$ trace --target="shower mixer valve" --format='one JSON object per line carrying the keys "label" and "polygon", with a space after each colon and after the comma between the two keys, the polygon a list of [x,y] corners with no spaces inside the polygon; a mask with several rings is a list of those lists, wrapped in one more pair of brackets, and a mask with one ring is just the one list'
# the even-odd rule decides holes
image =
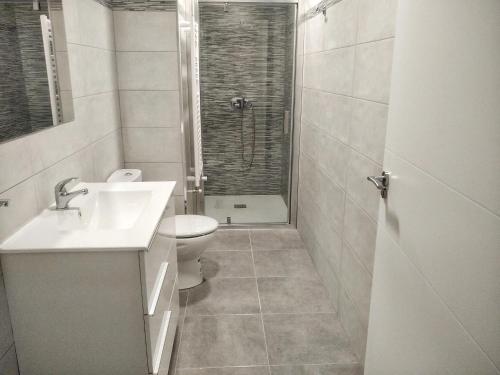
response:
{"label": "shower mixer valve", "polygon": [[246,98],[244,97],[235,97],[231,98],[231,107],[232,111],[237,110],[241,111],[245,109],[249,109],[253,107],[253,103]]}

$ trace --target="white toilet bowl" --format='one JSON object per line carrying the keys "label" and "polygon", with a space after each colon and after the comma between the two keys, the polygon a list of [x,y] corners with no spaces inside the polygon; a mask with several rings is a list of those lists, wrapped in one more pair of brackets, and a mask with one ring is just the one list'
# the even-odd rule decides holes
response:
{"label": "white toilet bowl", "polygon": [[[212,240],[218,227],[218,222],[210,217],[197,215],[176,215],[176,216],[163,219],[159,226],[158,233],[165,236],[176,238],[177,244],[178,275],[179,289],[191,288],[202,283],[203,278],[200,261],[200,257]],[[108,178],[107,182],[138,182],[142,181],[142,174],[140,170],[136,169],[121,169],[116,171]],[[172,225],[171,220],[175,220],[175,225]],[[171,232],[174,227],[176,232]]]}
{"label": "white toilet bowl", "polygon": [[[184,289],[191,288],[203,282],[203,276],[201,268],[200,257],[213,239],[218,226],[218,222],[210,217],[197,215],[176,215],[175,218],[167,218],[162,221],[158,230],[158,234],[170,237],[175,237],[177,242],[178,275],[179,289]],[[175,226],[171,224],[170,220],[175,220]],[[175,228],[175,233],[171,232],[172,228]]]}

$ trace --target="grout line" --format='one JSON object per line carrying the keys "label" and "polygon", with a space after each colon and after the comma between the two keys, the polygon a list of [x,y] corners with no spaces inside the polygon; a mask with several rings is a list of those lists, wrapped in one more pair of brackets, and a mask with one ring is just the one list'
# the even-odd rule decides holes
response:
{"label": "grout line", "polygon": [[354,96],[354,94],[350,95],[344,94],[338,92],[334,92],[319,88],[313,87],[303,86],[303,88],[307,91],[316,91],[327,94],[339,96],[355,100],[360,100],[373,103],[388,106],[391,104],[389,102],[385,102],[373,100],[371,99]]}
{"label": "grout line", "polygon": [[[388,36],[390,37],[386,37],[378,39],[360,42],[356,42],[349,44],[344,45],[323,50],[320,51],[306,52],[304,48],[304,56],[308,56],[324,54],[343,49],[351,48],[355,48],[356,46],[363,45],[380,42],[385,41],[392,39],[395,39],[395,36]],[[356,35],[355,39],[357,40],[357,27],[356,30]]]}
{"label": "grout line", "polygon": [[266,334],[263,319],[262,307],[257,278],[255,266],[255,261],[254,256],[252,239],[251,232],[252,231],[248,230],[248,236],[250,244],[250,248],[252,259],[253,270],[254,274],[255,282],[259,304],[259,314],[261,322],[263,333],[266,353],[268,369],[268,374],[271,375],[269,354]]}

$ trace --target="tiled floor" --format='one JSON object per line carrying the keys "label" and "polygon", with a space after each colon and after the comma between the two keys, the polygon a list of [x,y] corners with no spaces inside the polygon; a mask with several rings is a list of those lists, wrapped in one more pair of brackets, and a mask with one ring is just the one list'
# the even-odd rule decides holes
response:
{"label": "tiled floor", "polygon": [[185,375],[361,375],[362,372],[357,359],[350,350],[348,339],[337,318],[335,310],[296,231],[289,229],[219,230],[212,246],[203,254],[202,263],[206,281],[198,287],[181,292],[181,314],[172,361],[171,374]]}

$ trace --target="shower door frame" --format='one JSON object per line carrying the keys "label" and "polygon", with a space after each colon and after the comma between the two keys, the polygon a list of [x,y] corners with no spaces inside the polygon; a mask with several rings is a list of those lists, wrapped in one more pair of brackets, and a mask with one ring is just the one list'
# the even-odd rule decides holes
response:
{"label": "shower door frame", "polygon": [[[292,87],[289,127],[289,135],[290,143],[288,155],[289,161],[287,195],[287,222],[279,223],[236,223],[228,224],[222,223],[218,225],[228,228],[234,228],[278,226],[296,226],[297,218],[298,166],[298,158],[294,159],[295,142],[300,141],[298,136],[300,130],[296,129],[295,118],[296,79],[299,11],[299,5],[298,0],[229,0],[223,1],[219,0],[178,0],[177,21],[179,65],[179,80],[182,138],[184,153],[183,158],[185,167],[184,180],[184,214],[205,214],[204,195],[204,179],[200,184],[199,188],[195,187],[192,178],[194,166],[193,124],[191,118],[192,109],[191,92],[192,85],[191,58],[191,46],[190,39],[183,27],[186,26],[186,14],[190,17],[194,14],[199,25],[199,3],[208,3],[265,4],[295,4],[295,23],[293,40]],[[181,1],[185,1],[189,6],[182,15],[179,5]]]}

